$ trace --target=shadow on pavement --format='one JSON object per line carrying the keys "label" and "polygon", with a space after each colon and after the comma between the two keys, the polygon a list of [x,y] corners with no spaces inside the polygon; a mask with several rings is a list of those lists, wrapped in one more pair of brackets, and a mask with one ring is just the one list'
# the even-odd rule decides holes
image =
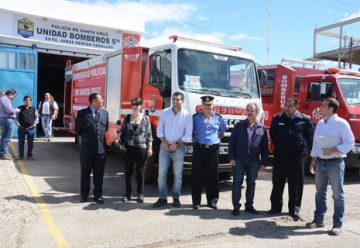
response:
{"label": "shadow on pavement", "polygon": [[256,220],[254,221],[250,221],[245,223],[245,227],[236,227],[230,228],[229,232],[231,235],[242,236],[252,236],[261,239],[287,239],[291,236],[301,236],[316,235],[320,235],[327,234],[327,231],[323,230],[310,230],[303,226],[279,226],[276,221],[260,220]]}

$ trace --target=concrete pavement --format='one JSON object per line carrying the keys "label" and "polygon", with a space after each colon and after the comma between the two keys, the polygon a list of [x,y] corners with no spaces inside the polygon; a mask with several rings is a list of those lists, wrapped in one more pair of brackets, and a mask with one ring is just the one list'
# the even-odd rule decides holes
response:
{"label": "concrete pavement", "polygon": [[[191,209],[190,179],[185,177],[181,201],[184,207],[177,209],[170,205],[160,209],[154,209],[150,206],[157,200],[157,187],[153,185],[145,185],[145,203],[123,202],[124,186],[124,171],[122,159],[115,154],[110,154],[107,160],[104,184],[104,197],[107,202],[103,205],[98,205],[93,202],[79,203],[79,186],[80,170],[78,150],[71,137],[59,137],[50,142],[36,141],[35,146],[35,160],[22,162],[0,161],[0,193],[1,199],[0,220],[4,227],[0,231],[0,247],[134,247],[138,246],[153,247],[275,247],[358,247],[360,240],[360,196],[359,189],[360,177],[357,171],[348,172],[346,180],[346,217],[343,236],[337,237],[328,236],[326,232],[331,227],[332,201],[330,192],[328,202],[328,212],[325,228],[314,230],[304,228],[305,222],[311,220],[314,207],[314,177],[307,177],[304,192],[302,214],[303,220],[294,223],[286,213],[286,205],[284,214],[269,216],[265,213],[270,207],[269,197],[271,190],[271,168],[258,176],[254,207],[263,212],[259,215],[254,215],[241,211],[240,217],[232,217],[231,212],[231,182],[225,181],[220,184],[219,210],[215,211],[203,206],[197,211]],[[287,191],[284,192],[284,201],[287,202]],[[12,143],[15,150],[17,143]],[[20,168],[26,168],[26,173]]]}

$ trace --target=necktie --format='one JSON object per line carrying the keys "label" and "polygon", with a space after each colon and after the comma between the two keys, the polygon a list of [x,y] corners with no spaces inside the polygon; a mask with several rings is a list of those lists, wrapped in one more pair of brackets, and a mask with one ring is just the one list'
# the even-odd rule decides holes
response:
{"label": "necktie", "polygon": [[95,113],[95,120],[98,121],[99,119],[99,110],[96,110]]}

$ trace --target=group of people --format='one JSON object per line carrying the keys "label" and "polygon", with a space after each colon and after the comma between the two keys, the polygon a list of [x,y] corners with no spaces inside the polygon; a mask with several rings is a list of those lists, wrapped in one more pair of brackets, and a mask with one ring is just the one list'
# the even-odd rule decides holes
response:
{"label": "group of people", "polygon": [[[344,195],[343,186],[345,165],[344,158],[354,145],[354,137],[348,123],[337,115],[340,103],[334,98],[327,98],[322,101],[321,109],[323,118],[317,125],[315,131],[309,116],[298,111],[298,100],[288,98],[285,103],[285,111],[273,117],[269,133],[274,146],[274,152],[271,199],[271,208],[267,214],[278,214],[282,212],[284,186],[287,180],[289,199],[288,204],[289,214],[295,222],[299,220],[303,192],[305,164],[309,156],[309,148],[311,148],[311,170],[315,175],[316,194],[315,199],[316,208],[313,220],[305,225],[309,228],[323,227],[326,209],[326,196],[328,181],[332,187],[334,203],[333,228],[329,231],[329,235],[339,235],[343,224],[344,208]],[[185,143],[193,142],[192,175],[191,187],[192,197],[192,207],[196,210],[200,208],[203,183],[205,180],[207,206],[216,210],[219,197],[218,178],[219,144],[228,126],[220,115],[212,110],[214,96],[202,96],[202,111],[192,115],[183,107],[184,97],[183,92],[175,92],[172,96],[172,107],[163,110],[159,118],[156,134],[161,143],[159,153],[158,187],[159,197],[152,207],[157,208],[168,205],[167,178],[168,170],[171,163],[174,177],[172,188],[172,205],[177,208],[181,207],[180,199],[185,151]],[[264,170],[268,162],[269,141],[267,132],[263,124],[258,121],[259,107],[257,103],[251,101],[246,108],[247,118],[234,126],[229,139],[228,157],[233,169],[232,199],[233,207],[232,214],[236,216],[240,214],[241,188],[246,174],[246,196],[245,211],[254,214],[260,214],[254,207],[255,183],[259,171]],[[90,106],[78,112],[76,123],[76,129],[81,138],[81,202],[87,202],[90,188],[90,173],[94,173],[94,196],[96,203],[103,204],[102,187],[105,159],[105,133],[108,127],[108,113],[103,108],[103,101],[100,94],[94,93],[89,96]],[[125,184],[125,200],[132,200],[132,178],[135,167],[137,186],[137,202],[144,203],[144,168],[147,160],[153,153],[153,134],[149,117],[142,113],[142,100],[138,98],[131,99],[132,113],[125,117],[117,141],[126,147]]]}
{"label": "group of people", "polygon": [[27,157],[30,161],[34,159],[33,152],[33,146],[36,128],[36,126],[39,122],[39,117],[41,117],[42,125],[44,132],[46,141],[50,141],[52,136],[52,121],[56,119],[58,114],[58,106],[56,102],[50,94],[51,93],[45,93],[44,100],[39,103],[38,108],[35,108],[32,104],[32,97],[28,95],[23,96],[23,105],[14,108],[13,101],[16,96],[16,90],[10,89],[5,92],[0,94],[0,126],[1,130],[0,153],[0,160],[12,160],[11,156],[9,152],[9,144],[15,125],[18,127],[18,149],[19,153],[16,159],[19,160],[24,160],[24,152],[25,140],[27,140],[28,149],[27,152]]}

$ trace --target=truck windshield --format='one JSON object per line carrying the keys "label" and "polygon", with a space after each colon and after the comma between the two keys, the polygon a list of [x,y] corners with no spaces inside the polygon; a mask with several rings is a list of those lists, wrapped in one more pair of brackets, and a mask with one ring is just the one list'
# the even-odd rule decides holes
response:
{"label": "truck windshield", "polygon": [[190,92],[237,98],[259,98],[259,93],[257,85],[256,69],[253,61],[246,59],[222,55],[205,52],[186,49],[179,49],[178,54],[178,80],[179,88],[185,91]]}
{"label": "truck windshield", "polygon": [[360,79],[356,79],[342,78],[344,79],[339,79],[339,82],[342,93],[345,99],[349,105],[353,105],[360,104]]}

